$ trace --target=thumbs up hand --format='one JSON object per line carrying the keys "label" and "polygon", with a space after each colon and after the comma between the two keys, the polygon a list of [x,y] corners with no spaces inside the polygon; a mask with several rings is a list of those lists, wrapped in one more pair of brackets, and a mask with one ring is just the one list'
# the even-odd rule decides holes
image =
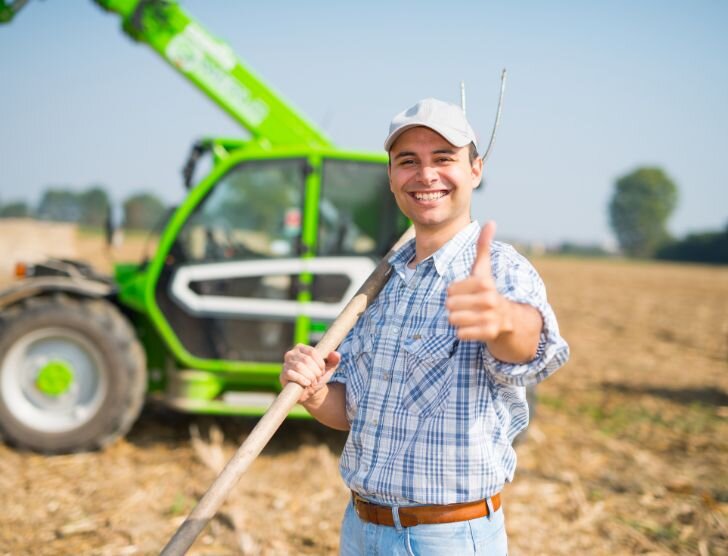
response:
{"label": "thumbs up hand", "polygon": [[479,236],[476,248],[476,257],[471,272],[471,276],[477,276],[492,279],[492,275],[490,253],[491,245],[496,229],[496,223],[493,221],[489,221],[483,227]]}
{"label": "thumbs up hand", "polygon": [[476,340],[487,343],[497,340],[502,334],[513,331],[511,304],[498,293],[492,274],[490,253],[491,243],[495,234],[496,222],[490,221],[483,228],[478,239],[476,257],[469,277],[451,284],[447,292],[446,308],[449,312],[449,321],[457,330],[457,336],[463,340]]}

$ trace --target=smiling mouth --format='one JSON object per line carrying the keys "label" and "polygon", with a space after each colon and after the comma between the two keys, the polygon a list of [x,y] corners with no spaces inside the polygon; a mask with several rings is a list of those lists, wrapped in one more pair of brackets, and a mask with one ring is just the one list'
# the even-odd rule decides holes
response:
{"label": "smiling mouth", "polygon": [[450,192],[439,190],[441,191],[423,192],[415,192],[409,193],[412,197],[419,201],[435,201],[445,196]]}

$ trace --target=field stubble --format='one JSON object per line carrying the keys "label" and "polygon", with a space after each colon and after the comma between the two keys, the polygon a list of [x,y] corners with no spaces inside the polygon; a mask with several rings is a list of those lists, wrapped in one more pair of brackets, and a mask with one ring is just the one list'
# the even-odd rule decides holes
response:
{"label": "field stubble", "polygon": [[[514,483],[504,493],[511,555],[604,554],[728,554],[728,425],[728,268],[614,261],[544,258],[534,260],[545,281],[563,333],[572,347],[569,364],[539,387],[540,402],[526,442],[518,446],[519,466]],[[213,480],[217,471],[254,426],[253,420],[205,418],[181,415],[149,405],[127,438],[102,452],[46,457],[0,446],[0,554],[156,554]],[[309,422],[287,422],[253,465],[190,552],[197,555],[248,554],[336,554],[339,524],[348,496],[336,469],[345,436]],[[80,234],[75,252],[108,271],[110,263],[98,238]],[[144,241],[134,239],[125,246],[126,256],[139,256]]]}

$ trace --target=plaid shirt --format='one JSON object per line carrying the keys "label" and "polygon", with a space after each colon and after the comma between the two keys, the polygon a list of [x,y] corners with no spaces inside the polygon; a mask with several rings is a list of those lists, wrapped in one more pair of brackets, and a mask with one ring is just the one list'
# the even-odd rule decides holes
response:
{"label": "plaid shirt", "polygon": [[482,342],[458,340],[454,327],[449,324],[445,303],[447,285],[468,276],[474,261],[480,226],[474,221],[430,257],[418,264],[414,276],[407,282],[404,267],[415,254],[414,239],[392,256],[393,275],[376,300],[365,312],[339,348],[343,360],[330,380],[346,384],[346,411],[351,429],[340,461],[340,470],[347,486],[368,500],[387,505],[446,504],[483,499],[500,491],[506,481],[512,481],[517,460],[511,441],[528,425],[528,410],[524,386],[543,380],[566,362],[569,353],[567,344],[560,336],[555,316],[547,301],[544,285],[533,266],[509,245],[493,241],[491,249],[492,269],[498,291],[507,299],[537,307],[544,321],[536,358],[525,364],[510,364],[495,359]]}

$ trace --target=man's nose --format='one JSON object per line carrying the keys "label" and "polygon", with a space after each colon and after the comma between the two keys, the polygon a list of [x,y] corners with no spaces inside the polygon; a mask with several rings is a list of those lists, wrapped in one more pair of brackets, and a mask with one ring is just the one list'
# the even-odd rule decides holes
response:
{"label": "man's nose", "polygon": [[426,164],[421,167],[421,179],[424,184],[429,185],[435,183],[439,180],[439,176],[435,168]]}

